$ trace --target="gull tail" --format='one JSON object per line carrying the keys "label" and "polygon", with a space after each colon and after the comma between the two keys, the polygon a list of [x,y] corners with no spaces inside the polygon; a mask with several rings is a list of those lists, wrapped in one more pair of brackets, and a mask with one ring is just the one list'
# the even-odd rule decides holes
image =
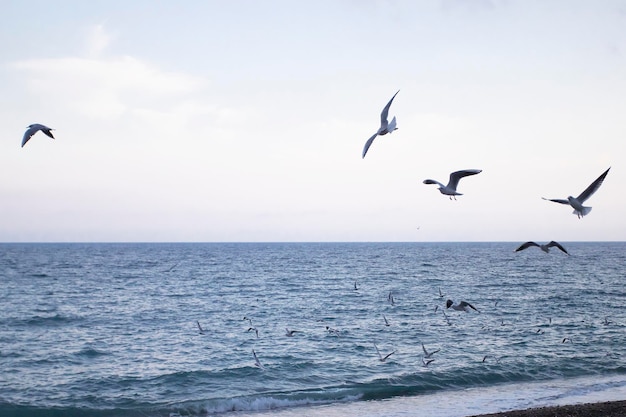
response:
{"label": "gull tail", "polygon": [[389,133],[391,133],[395,130],[397,130],[396,123],[396,117],[394,116],[392,120],[388,125],[387,129]]}
{"label": "gull tail", "polygon": [[592,208],[593,207],[587,207],[583,206],[582,209],[582,211],[580,212],[576,210],[573,211],[573,214],[580,216],[578,217],[583,217],[587,215],[591,212]]}

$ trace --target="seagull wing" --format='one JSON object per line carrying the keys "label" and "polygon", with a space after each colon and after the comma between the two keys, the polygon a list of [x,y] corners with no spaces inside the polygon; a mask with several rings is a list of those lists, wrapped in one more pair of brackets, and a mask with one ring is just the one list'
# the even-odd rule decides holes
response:
{"label": "seagull wing", "polygon": [[388,113],[391,105],[395,97],[398,93],[401,90],[398,90],[390,100],[384,108],[381,113],[381,128],[386,128],[388,124]]}
{"label": "seagull wing", "polygon": [[565,253],[569,255],[569,254],[565,248],[562,245],[555,241],[551,241],[546,245],[549,247],[556,247]]}
{"label": "seagull wing", "polygon": [[50,137],[50,138],[55,139],[51,132],[52,129],[45,127],[42,129],[41,129],[43,133]]}
{"label": "seagull wing", "polygon": [[581,204],[595,193],[599,188],[603,182],[610,169],[610,167],[602,174],[577,197],[577,199]]}
{"label": "seagull wing", "polygon": [[472,169],[468,170],[462,170],[451,173],[449,178],[449,182],[447,186],[447,188],[452,188],[450,189],[456,190],[456,188],[460,179],[467,176],[474,175],[478,174],[478,173],[482,172],[482,170]]}
{"label": "seagull wing", "polygon": [[542,199],[549,201],[555,202],[557,203],[569,205],[571,203],[567,200],[563,199],[549,199],[542,197]]}
{"label": "seagull wing", "polygon": [[519,246],[516,250],[515,248],[515,252],[520,251],[532,246],[540,247],[540,245],[534,242],[530,241],[528,241]]}
{"label": "seagull wing", "polygon": [[376,345],[377,344],[374,344],[375,348],[380,360],[383,360],[383,358],[379,350]]}
{"label": "seagull wing", "polygon": [[465,301],[461,301],[459,304],[459,306],[464,307],[469,307],[474,310],[477,311],[478,311],[474,306],[469,303]]}
{"label": "seagull wing", "polygon": [[387,359],[393,354],[396,352],[394,351],[392,351],[392,352],[388,354],[383,358],[380,359],[384,362]]}
{"label": "seagull wing", "polygon": [[423,184],[435,184],[441,186],[439,187],[443,187],[445,186],[441,183],[435,180],[429,179],[427,179],[423,181]]}
{"label": "seagull wing", "polygon": [[422,346],[423,351],[426,356],[426,357],[430,356],[425,347],[423,343],[421,344]]}
{"label": "seagull wing", "polygon": [[263,369],[263,365],[260,362],[255,351],[254,352],[254,348],[252,351],[254,356],[255,362],[255,366],[259,367],[259,368]]}
{"label": "seagull wing", "polygon": [[378,135],[378,133],[375,134],[367,140],[363,149],[362,156],[362,158],[364,158],[374,140]]}
{"label": "seagull wing", "polygon": [[23,139],[21,145],[22,148],[37,131],[41,129],[40,125],[30,125],[29,127],[24,134]]}

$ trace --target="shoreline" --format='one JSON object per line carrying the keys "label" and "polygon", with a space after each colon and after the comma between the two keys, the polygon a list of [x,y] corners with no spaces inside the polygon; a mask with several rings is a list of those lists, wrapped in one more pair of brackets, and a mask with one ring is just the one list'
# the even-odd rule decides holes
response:
{"label": "shoreline", "polygon": [[484,414],[477,414],[467,417],[626,417],[626,400],[614,401],[575,404],[573,405],[564,405],[540,407],[523,410],[515,410],[503,412]]}

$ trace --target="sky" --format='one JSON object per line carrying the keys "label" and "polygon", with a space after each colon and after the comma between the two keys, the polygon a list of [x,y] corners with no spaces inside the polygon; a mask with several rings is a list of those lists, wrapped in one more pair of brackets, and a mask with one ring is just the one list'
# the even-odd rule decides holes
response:
{"label": "sky", "polygon": [[[39,1],[2,1],[0,32],[0,232],[1,242],[90,242],[453,241],[626,241],[626,199],[619,184],[626,184],[626,0],[474,0],[388,1],[360,0],[276,1]],[[541,199],[577,196],[608,167],[612,167],[601,188],[586,203],[593,211],[581,221],[569,207]],[[429,178],[446,183],[451,172],[463,169],[483,169],[480,174],[460,180],[456,202],[422,181]],[[398,131],[375,139],[365,159],[360,158],[365,142],[379,127],[381,110],[398,89],[388,117],[396,116]],[[54,129],[55,141],[39,132],[22,148],[22,136],[30,123],[42,123]]]}

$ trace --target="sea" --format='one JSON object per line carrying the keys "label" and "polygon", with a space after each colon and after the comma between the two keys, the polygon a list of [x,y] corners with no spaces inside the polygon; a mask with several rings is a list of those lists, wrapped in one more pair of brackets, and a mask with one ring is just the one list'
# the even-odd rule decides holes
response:
{"label": "sea", "polygon": [[[0,243],[0,417],[87,416],[110,417],[257,416],[459,417],[533,407],[626,399],[626,242],[561,242],[570,255],[553,248],[548,254],[535,247],[515,252],[521,242],[406,243]],[[469,302],[475,309],[468,312],[445,308],[447,300]]]}

